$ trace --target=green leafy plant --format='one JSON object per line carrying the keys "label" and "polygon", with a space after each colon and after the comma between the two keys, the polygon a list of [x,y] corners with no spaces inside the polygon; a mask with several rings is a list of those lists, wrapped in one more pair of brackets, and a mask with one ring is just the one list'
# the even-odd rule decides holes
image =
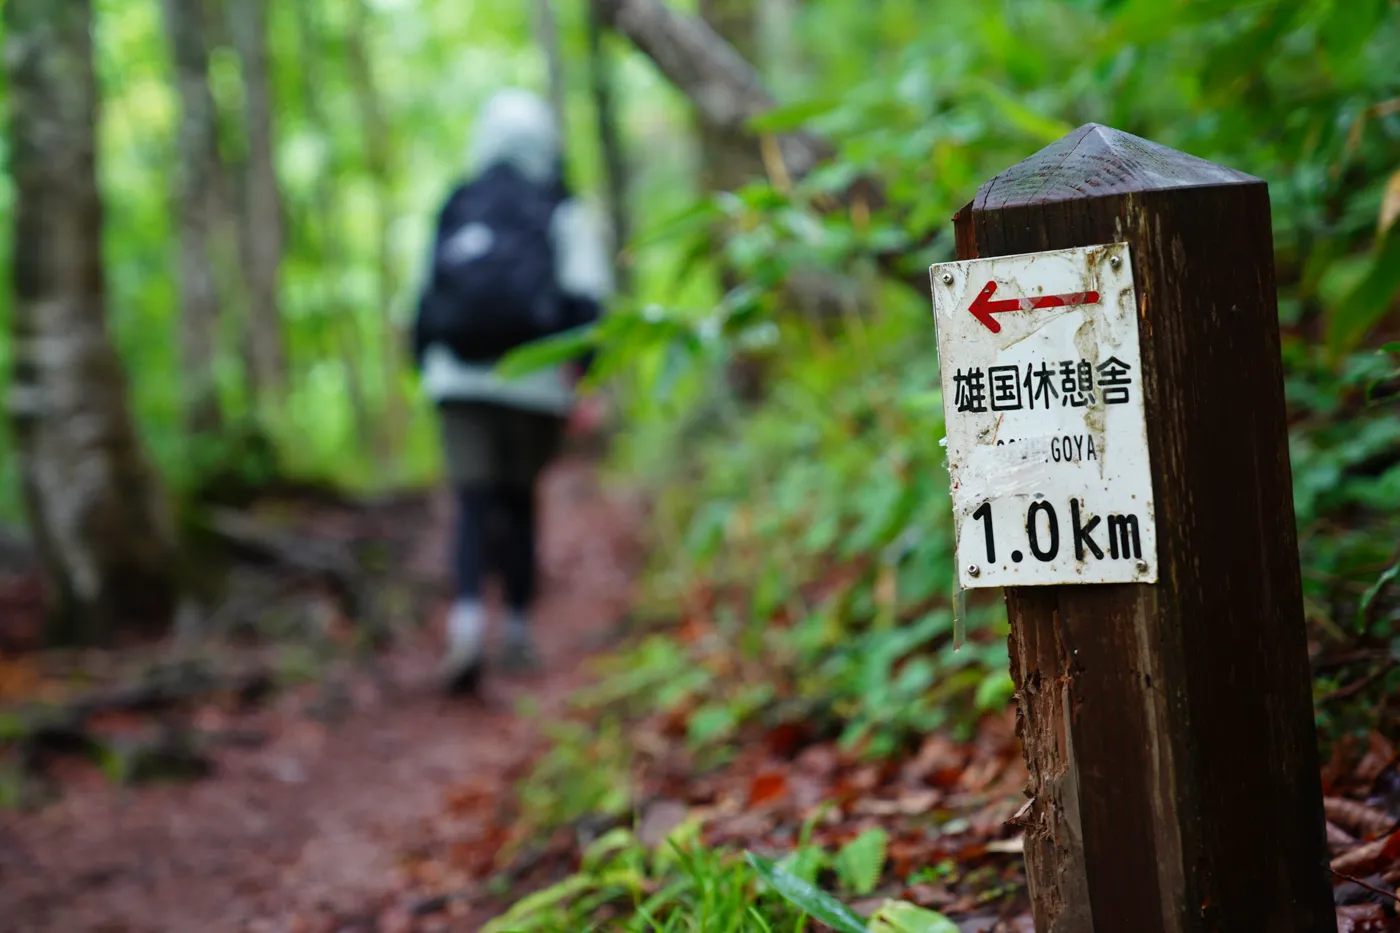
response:
{"label": "green leafy plant", "polygon": [[885,863],[889,835],[881,828],[870,828],[846,843],[838,852],[833,863],[838,877],[845,888],[858,895],[867,895],[874,890],[878,883]]}
{"label": "green leafy plant", "polygon": [[957,933],[959,927],[944,915],[901,901],[886,901],[872,917],[869,927],[869,933]]}
{"label": "green leafy plant", "polygon": [[[863,920],[836,898],[778,864],[750,853],[744,858],[699,844],[694,823],[684,823],[651,852],[628,830],[618,828],[600,837],[582,855],[579,872],[522,898],[484,928],[484,933],[543,933],[556,930],[593,928],[603,918],[609,918],[607,928],[645,933],[712,933],[756,929],[777,933],[803,933],[810,917],[844,933],[865,933],[867,926]],[[873,917],[870,929],[886,933],[943,933],[939,915],[891,900]]]}
{"label": "green leafy plant", "polygon": [[519,805],[522,817],[528,825],[546,828],[567,824],[589,814],[618,817],[627,813],[631,806],[631,784],[628,768],[631,752],[625,740],[620,723],[615,719],[606,719],[595,725],[566,720],[548,724],[547,733],[551,741],[550,748],[535,764],[529,776],[519,787]]}
{"label": "green leafy plant", "polygon": [[747,853],[746,858],[761,879],[782,897],[805,913],[825,924],[839,933],[866,933],[866,925],[858,916],[838,900],[806,881],[785,871],[766,859],[752,853]]}

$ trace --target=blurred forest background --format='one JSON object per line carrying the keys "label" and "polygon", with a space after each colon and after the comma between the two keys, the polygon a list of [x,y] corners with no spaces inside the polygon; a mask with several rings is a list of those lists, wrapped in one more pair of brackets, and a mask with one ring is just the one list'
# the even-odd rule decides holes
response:
{"label": "blurred forest background", "polygon": [[[788,793],[783,767],[742,765],[747,737],[762,736],[776,761],[830,746],[858,766],[926,761],[930,733],[958,743],[946,793],[979,796],[1017,766],[1013,739],[985,740],[1010,701],[1003,611],[991,600],[957,606],[927,264],[953,257],[951,217],[985,179],[1090,120],[1266,178],[1271,188],[1297,507],[1321,738],[1331,759],[1327,790],[1366,801],[1394,770],[1395,696],[1400,684],[1400,304],[1400,7],[1392,0],[694,0],[82,0],[4,0],[8,126],[0,249],[14,257],[13,288],[0,293],[0,358],[12,413],[0,442],[0,517],[42,552],[63,618],[52,632],[81,640],[112,624],[164,626],[196,569],[186,557],[209,512],[289,480],[363,497],[433,484],[438,474],[435,428],[410,367],[405,344],[437,203],[463,169],[471,114],[504,83],[546,91],[561,112],[570,182],[613,220],[623,292],[598,326],[525,349],[504,365],[521,370],[594,345],[602,352],[591,381],[614,402],[608,477],[645,493],[651,508],[642,534],[653,556],[631,613],[635,630],[529,772],[489,861],[493,872],[561,826],[625,824],[665,787],[738,768],[749,801]],[[857,896],[927,887],[1015,896],[999,821],[941,832],[940,839],[976,836],[992,875],[970,881],[949,848],[899,848],[899,815],[878,826],[841,827],[785,869]],[[510,929],[564,929],[617,909],[618,891],[667,897],[627,922],[665,930],[667,910],[704,892],[753,890],[750,866],[707,854],[650,861],[614,835],[563,888],[519,907]],[[709,827],[706,841],[752,844],[761,832]],[[957,913],[988,902],[980,894],[924,902]],[[1000,763],[992,777],[966,778],[983,754]],[[96,188],[82,176],[95,146]]]}

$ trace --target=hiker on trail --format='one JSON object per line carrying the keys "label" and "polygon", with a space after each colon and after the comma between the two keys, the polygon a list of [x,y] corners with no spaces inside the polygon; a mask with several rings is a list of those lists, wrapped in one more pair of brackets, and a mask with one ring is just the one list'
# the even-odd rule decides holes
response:
{"label": "hiker on trail", "polygon": [[555,455],[576,404],[574,387],[586,364],[565,364],[509,380],[494,371],[494,364],[509,351],[529,341],[595,320],[611,288],[611,269],[602,233],[582,203],[572,198],[561,175],[561,145],[550,107],[534,93],[511,89],[494,94],[479,115],[470,141],[468,178],[451,192],[439,216],[430,269],[414,326],[414,348],[425,391],[439,409],[447,472],[459,506],[455,559],[457,597],[448,615],[442,677],[452,692],[475,691],[481,672],[486,614],[482,599],[483,576],[491,569],[501,573],[505,599],[503,668],[520,673],[537,664],[528,615],[537,590],[536,485],[542,471]]}

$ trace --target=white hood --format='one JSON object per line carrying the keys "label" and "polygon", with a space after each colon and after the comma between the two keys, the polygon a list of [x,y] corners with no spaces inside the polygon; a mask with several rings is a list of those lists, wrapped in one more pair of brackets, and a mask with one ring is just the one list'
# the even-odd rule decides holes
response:
{"label": "white hood", "polygon": [[473,129],[468,155],[470,173],[476,175],[498,164],[510,164],[527,178],[539,184],[548,184],[556,179],[559,167],[560,143],[554,117],[548,104],[539,96],[526,90],[513,88],[497,92],[484,104]]}

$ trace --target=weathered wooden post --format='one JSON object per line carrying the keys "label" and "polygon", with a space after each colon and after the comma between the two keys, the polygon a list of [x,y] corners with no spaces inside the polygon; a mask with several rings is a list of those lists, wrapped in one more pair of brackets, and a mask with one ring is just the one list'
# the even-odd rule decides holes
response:
{"label": "weathered wooden post", "polygon": [[1328,880],[1286,430],[1267,185],[1257,178],[1091,123],[990,180],[955,218],[959,260],[932,268],[962,581],[965,586],[1005,586],[1022,738],[1034,799],[1025,815],[1026,858],[1037,931],[1044,933],[1312,933],[1336,929]]}

